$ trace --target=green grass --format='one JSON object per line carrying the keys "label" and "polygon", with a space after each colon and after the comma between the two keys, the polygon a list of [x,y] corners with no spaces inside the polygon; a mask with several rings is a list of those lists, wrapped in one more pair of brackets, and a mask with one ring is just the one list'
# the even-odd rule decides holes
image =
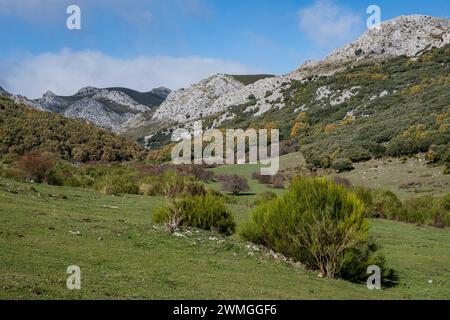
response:
{"label": "green grass", "polygon": [[[401,275],[401,284],[396,288],[379,291],[369,291],[365,286],[344,281],[318,278],[316,273],[268,257],[265,251],[254,251],[237,235],[227,238],[208,232],[196,230],[183,230],[183,238],[167,234],[162,228],[151,224],[151,211],[164,200],[157,198],[138,196],[107,196],[85,189],[46,186],[0,179],[0,298],[7,299],[119,299],[354,299],[450,299],[450,231],[378,220],[371,222],[371,234],[379,240],[391,266]],[[66,267],[74,264],[80,266],[82,273],[82,289],[74,292],[66,289]],[[231,207],[236,213],[238,222],[248,219],[249,206],[236,204]],[[81,235],[75,235],[70,232],[80,231]]]}
{"label": "green grass", "polygon": [[[355,164],[355,170],[345,173],[338,174],[347,178],[355,185],[360,185],[371,188],[388,190],[394,192],[400,199],[406,199],[428,195],[433,196],[440,196],[450,192],[450,175],[443,175],[444,166],[431,166],[427,165],[425,160],[422,156],[417,158],[411,158],[404,161],[397,159],[393,159],[371,160],[366,162]],[[405,189],[401,185],[410,183],[416,183],[417,187]]]}
{"label": "green grass", "polygon": [[[250,191],[246,192],[247,196],[243,199],[250,200],[254,200],[257,194],[261,193],[267,190],[277,191],[265,185],[261,184],[256,180],[252,178],[252,174],[260,170],[260,165],[228,165],[211,169],[217,175],[228,174],[226,175],[236,174],[240,176],[245,177],[248,181]],[[210,182],[206,185],[216,190],[223,191],[222,187],[220,182]]]}
{"label": "green grass", "polygon": [[[247,192],[247,196],[243,199],[253,201],[256,197],[259,194],[266,191],[272,191],[277,194],[281,194],[283,190],[277,189],[271,188],[271,187],[260,183],[252,177],[253,173],[260,171],[261,164],[246,164],[242,165],[230,165],[220,166],[211,170],[217,175],[225,174],[229,175],[236,174],[247,178],[251,190]],[[280,170],[284,170],[297,167],[296,166],[304,165],[304,159],[299,152],[289,154],[280,156]],[[219,191],[223,191],[220,182],[210,182],[206,185],[211,188]]]}

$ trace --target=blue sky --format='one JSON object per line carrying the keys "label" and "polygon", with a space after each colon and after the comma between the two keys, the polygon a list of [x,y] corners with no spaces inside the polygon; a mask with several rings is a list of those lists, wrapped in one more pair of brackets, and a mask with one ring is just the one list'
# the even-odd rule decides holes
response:
{"label": "blue sky", "polygon": [[[366,9],[371,3],[381,7],[382,21],[399,15],[422,14],[448,18],[450,14],[450,0],[421,1],[417,0],[278,0],[87,0],[0,0],[0,85],[11,92],[36,97],[48,89],[60,94],[71,94],[83,86],[92,85],[99,87],[121,85],[144,91],[156,86],[166,86],[173,89],[186,86],[216,72],[237,73],[259,72],[281,74],[291,71],[308,59],[317,60],[339,47],[355,39],[365,31],[367,16]],[[78,4],[81,9],[82,30],[67,30],[66,25],[66,7],[71,4]]]}

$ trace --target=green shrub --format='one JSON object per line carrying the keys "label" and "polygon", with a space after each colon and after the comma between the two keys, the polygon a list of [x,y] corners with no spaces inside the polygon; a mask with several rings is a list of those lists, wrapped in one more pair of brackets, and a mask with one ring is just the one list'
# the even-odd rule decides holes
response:
{"label": "green shrub", "polygon": [[406,200],[404,205],[405,209],[397,218],[402,221],[419,224],[423,224],[442,228],[450,226],[450,194],[443,197],[435,198],[428,196]]}
{"label": "green shrub", "polygon": [[401,215],[404,210],[402,203],[399,199],[394,193],[390,191],[377,190],[372,193],[372,207],[368,209],[371,217],[389,219],[396,220]]}
{"label": "green shrub", "polygon": [[165,196],[173,198],[176,197],[190,196],[205,195],[207,192],[202,182],[197,181],[194,177],[180,175],[173,171],[167,171],[159,175],[146,177],[140,180],[139,193],[148,196]]}
{"label": "green shrub", "polygon": [[8,167],[5,167],[0,165],[0,178],[16,179],[17,177],[17,175],[15,171]]}
{"label": "green shrub", "polygon": [[430,138],[408,137],[394,137],[389,143],[386,150],[386,154],[389,156],[398,157],[406,155],[412,155],[421,152],[427,152],[430,147],[432,142]]}
{"label": "green shrub", "polygon": [[450,173],[450,166],[448,166],[444,169],[443,174],[445,175],[449,175]]}
{"label": "green shrub", "polygon": [[371,159],[372,157],[369,151],[361,148],[357,148],[359,149],[354,149],[347,151],[348,158],[353,162],[355,163],[357,162],[361,162],[366,161]]}
{"label": "green shrub", "polygon": [[188,226],[208,230],[214,230],[227,235],[234,233],[236,226],[233,215],[225,206],[223,198],[208,194],[204,196],[186,197],[187,198],[177,199],[158,208],[153,212],[152,221],[155,223],[163,223],[167,224],[174,216],[174,212],[178,212],[181,217],[180,225]]}
{"label": "green shrub", "polygon": [[368,234],[368,225],[364,215],[364,205],[355,194],[332,182],[322,179],[297,179],[293,181],[291,189],[285,192],[284,196],[262,204],[253,211],[251,221],[246,223],[242,229],[242,235],[247,239],[255,243],[261,244],[296,260],[301,262],[311,269],[318,270],[330,277],[343,277],[350,280],[359,280],[363,277],[362,272],[372,263],[375,247],[370,245]]}
{"label": "green shrub", "polygon": [[18,160],[19,160],[20,156],[14,153],[8,153],[2,157],[2,162],[5,164],[11,164]]}
{"label": "green shrub", "polygon": [[354,250],[352,254],[351,259],[347,259],[342,269],[341,276],[343,278],[355,282],[364,282],[367,278],[367,266],[373,265],[380,266],[382,283],[386,287],[392,287],[398,285],[399,277],[396,271],[388,267],[385,257],[378,252],[379,248],[373,239],[370,239],[357,249],[359,250]]}
{"label": "green shrub", "polygon": [[64,179],[62,185],[65,186],[70,187],[74,187],[83,188],[90,187],[94,184],[94,180],[88,177],[84,176],[80,176],[76,175],[77,176],[74,176]]}
{"label": "green shrub", "polygon": [[138,194],[139,190],[138,186],[135,181],[134,177],[130,175],[120,174],[110,174],[101,179],[96,184],[96,189],[107,195],[135,194]]}
{"label": "green shrub", "polygon": [[396,195],[390,191],[376,190],[372,190],[358,186],[351,189],[364,204],[366,208],[366,217],[373,218],[381,218],[423,225],[428,225],[442,228],[450,226],[450,194],[443,197],[439,197],[425,196],[406,200],[403,204]]}
{"label": "green shrub", "polygon": [[337,159],[332,162],[331,167],[339,172],[350,171],[354,168],[351,160],[347,158],[339,158],[341,159]]}

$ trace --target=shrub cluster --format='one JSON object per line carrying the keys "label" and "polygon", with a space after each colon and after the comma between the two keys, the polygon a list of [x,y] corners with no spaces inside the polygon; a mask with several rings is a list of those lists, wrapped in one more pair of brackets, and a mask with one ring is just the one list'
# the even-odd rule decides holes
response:
{"label": "shrub cluster", "polygon": [[350,171],[355,167],[353,167],[353,163],[350,159],[346,158],[340,158],[335,160],[331,163],[331,167],[339,172]]}
{"label": "shrub cluster", "polygon": [[365,204],[366,210],[366,216],[372,218],[380,218],[422,225],[428,225],[441,228],[450,226],[450,194],[442,197],[425,196],[417,198],[409,199],[403,202],[391,191],[375,190],[370,190],[363,187],[355,187],[353,190],[361,201]]}
{"label": "shrub cluster", "polygon": [[153,176],[147,176],[140,181],[139,189],[141,194],[149,196],[164,196],[172,198],[176,197],[205,195],[206,191],[204,185],[193,177],[180,175],[172,171],[166,171],[166,172]]}
{"label": "shrub cluster", "polygon": [[154,223],[162,223],[173,226],[178,220],[178,226],[186,226],[198,228],[206,230],[213,230],[228,235],[234,233],[236,226],[233,215],[225,206],[223,198],[208,194],[207,195],[188,197],[174,200],[153,211],[152,219]]}
{"label": "shrub cluster", "polygon": [[242,235],[250,241],[267,246],[274,250],[301,262],[311,269],[320,270],[323,274],[333,278],[340,277],[353,281],[362,281],[366,276],[366,268],[372,264],[377,264],[383,271],[385,285],[393,284],[395,280],[395,273],[386,267],[383,257],[376,253],[376,247],[368,236],[368,225],[365,219],[364,205],[356,195],[343,187],[322,179],[297,179],[292,182],[292,187],[280,198],[276,198],[259,206],[253,211],[251,221],[245,224],[242,230]]}
{"label": "shrub cluster", "polygon": [[163,196],[172,197],[192,195],[206,195],[205,185],[198,179],[207,180],[212,179],[212,173],[200,167],[188,166],[175,167],[166,165],[154,166],[137,163],[95,163],[79,165],[75,165],[68,162],[57,161],[55,156],[46,152],[34,151],[21,157],[9,168],[2,168],[1,176],[23,180],[32,180],[39,183],[45,183],[64,186],[89,188],[90,187],[109,195],[132,194],[140,194],[150,196]]}

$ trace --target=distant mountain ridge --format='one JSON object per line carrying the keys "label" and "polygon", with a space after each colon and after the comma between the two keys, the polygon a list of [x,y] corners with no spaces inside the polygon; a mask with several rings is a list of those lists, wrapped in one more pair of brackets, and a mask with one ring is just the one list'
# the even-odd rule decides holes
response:
{"label": "distant mountain ridge", "polygon": [[160,105],[171,91],[165,87],[156,88],[148,92],[140,92],[131,89],[118,87],[101,89],[93,87],[84,87],[72,96],[59,96],[48,90],[41,98],[35,99],[29,99],[23,96],[10,94],[4,89],[0,88],[0,95],[11,98],[17,103],[21,103],[38,110],[58,113],[70,118],[76,118],[85,120],[99,127],[117,132],[123,124],[140,113],[149,111]]}

